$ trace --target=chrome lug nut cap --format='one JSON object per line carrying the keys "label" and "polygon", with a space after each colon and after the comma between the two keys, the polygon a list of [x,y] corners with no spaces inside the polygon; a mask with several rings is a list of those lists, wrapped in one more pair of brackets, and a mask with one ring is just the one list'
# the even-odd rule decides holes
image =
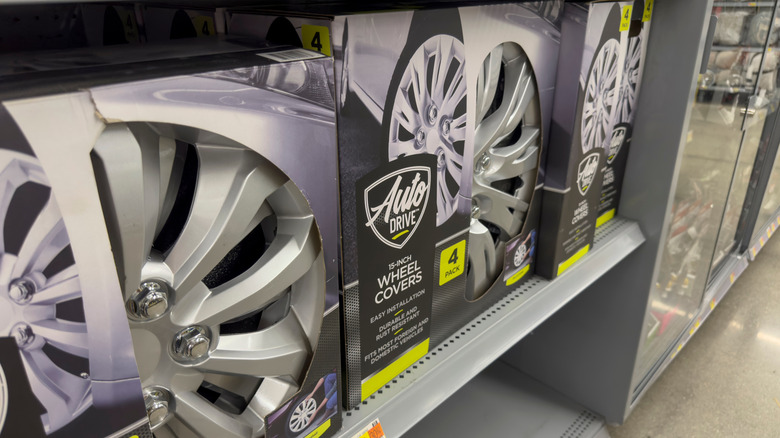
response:
{"label": "chrome lug nut cap", "polygon": [[489,167],[491,163],[491,159],[489,155],[485,154],[480,158],[480,159],[477,166],[477,173],[481,174],[485,172]]}
{"label": "chrome lug nut cap", "polygon": [[32,299],[37,289],[36,285],[33,281],[26,278],[21,278],[14,280],[10,283],[8,291],[9,298],[16,303],[21,305],[29,303]]}
{"label": "chrome lug nut cap", "polygon": [[478,204],[476,203],[472,203],[471,214],[472,219],[478,219],[480,215],[480,208]]}
{"label": "chrome lug nut cap", "polygon": [[131,299],[127,307],[132,316],[138,319],[145,320],[149,320],[157,318],[161,316],[168,310],[169,304],[169,287],[165,282],[157,280],[143,282]]}
{"label": "chrome lug nut cap", "polygon": [[169,406],[170,394],[166,390],[159,388],[145,388],[143,392],[146,411],[151,427],[154,428],[164,423],[170,413]]}
{"label": "chrome lug nut cap", "polygon": [[208,354],[210,345],[210,340],[208,332],[204,327],[192,326],[184,329],[179,332],[174,339],[173,346],[173,351],[176,357],[181,360],[193,360],[201,358]]}

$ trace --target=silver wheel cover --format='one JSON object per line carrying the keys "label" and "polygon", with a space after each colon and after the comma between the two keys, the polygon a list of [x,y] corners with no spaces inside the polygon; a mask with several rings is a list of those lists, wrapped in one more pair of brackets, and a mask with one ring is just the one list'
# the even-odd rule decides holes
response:
{"label": "silver wheel cover", "polygon": [[[72,263],[57,272],[43,274],[55,258],[71,244],[56,201],[51,192],[44,206],[37,214],[17,254],[8,253],[5,235],[0,236],[0,336],[11,336],[16,338],[33,393],[47,412],[41,418],[48,434],[68,424],[92,404],[91,382],[88,367],[75,374],[52,359],[52,349],[89,361],[89,336],[100,335],[89,331],[86,322],[72,321],[58,318],[58,305],[81,299],[81,288],[76,265]],[[48,188],[49,183],[37,159],[24,154],[3,150],[0,154],[0,183],[4,189],[0,197],[0,223],[4,224],[21,211],[10,211],[11,202],[18,189],[29,182]],[[12,289],[26,283],[31,298],[21,303],[11,298]],[[6,399],[0,402],[0,408],[7,409],[7,392]],[[3,391],[7,391],[3,381]]]}
{"label": "silver wheel cover", "polygon": [[465,110],[466,88],[464,58],[465,49],[462,42],[449,35],[438,35],[429,39],[418,48],[404,71],[394,97],[390,121],[388,155],[390,161],[405,156],[424,153],[438,156],[437,216],[436,221],[438,227],[453,215],[457,208],[459,190],[462,185],[463,147],[465,140],[466,117]]}
{"label": "silver wheel cover", "polygon": [[618,104],[616,109],[617,119],[620,123],[627,123],[633,120],[633,114],[639,81],[641,58],[641,33],[637,37],[629,39],[629,46],[622,78],[622,84]]}
{"label": "silver wheel cover", "polygon": [[[503,263],[505,243],[520,231],[529,208],[536,182],[538,167],[538,156],[541,145],[541,113],[538,90],[531,64],[523,50],[516,43],[503,43],[492,50],[483,63],[477,83],[477,122],[475,136],[475,148],[471,222],[469,246],[469,289],[473,291],[473,298],[478,298],[491,286],[501,271]],[[500,80],[503,67],[503,93],[500,104],[494,108]]]}
{"label": "silver wheel cover", "polygon": [[[259,437],[265,434],[264,418],[296,393],[318,338],[325,298],[325,272],[320,237],[312,212],[303,194],[285,174],[258,154],[226,138],[194,129],[149,123],[109,124],[93,148],[96,176],[126,303],[130,301],[140,284],[147,280],[161,281],[170,286],[168,311],[155,319],[145,320],[129,316],[135,352],[143,387],[167,390],[171,398],[164,420],[153,427],[157,437],[188,436]],[[167,248],[157,248],[157,242],[177,208],[176,201],[183,191],[188,159],[196,154],[195,182],[185,223],[175,230],[176,240]],[[187,327],[200,327],[210,338],[207,355],[198,358],[184,359],[174,354],[172,345],[177,333]],[[213,277],[244,256],[234,251],[244,239],[257,239],[257,231],[266,248],[258,258],[223,282],[213,284]],[[239,332],[225,330],[228,324],[252,324]]]}
{"label": "silver wheel cover", "polygon": [[609,39],[603,45],[596,56],[586,84],[581,123],[581,139],[583,151],[587,152],[594,148],[605,147],[610,138],[615,119],[615,110],[619,89],[617,81],[618,69],[619,69],[618,60],[620,45],[616,39]]}

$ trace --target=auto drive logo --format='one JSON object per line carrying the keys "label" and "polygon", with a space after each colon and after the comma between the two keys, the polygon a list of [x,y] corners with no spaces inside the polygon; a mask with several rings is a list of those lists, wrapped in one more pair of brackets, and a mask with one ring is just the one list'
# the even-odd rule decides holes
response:
{"label": "auto drive logo", "polygon": [[578,167],[577,183],[580,194],[585,196],[594,179],[598,169],[599,157],[598,153],[592,153],[584,158],[581,162]]}
{"label": "auto drive logo", "polygon": [[431,173],[430,168],[422,166],[413,166],[400,169],[385,176],[370,185],[364,192],[365,211],[368,219],[365,225],[370,228],[379,240],[391,247],[398,249],[402,248],[415,232],[425,212],[429,197],[431,184]]}
{"label": "auto drive logo", "polygon": [[608,151],[607,162],[611,164],[614,159],[618,154],[625,140],[627,129],[624,125],[620,127],[615,127],[612,133]]}

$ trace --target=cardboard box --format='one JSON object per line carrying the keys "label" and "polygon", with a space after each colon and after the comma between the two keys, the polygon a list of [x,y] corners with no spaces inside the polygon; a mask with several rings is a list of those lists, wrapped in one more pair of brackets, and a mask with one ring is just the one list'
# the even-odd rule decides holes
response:
{"label": "cardboard box", "polygon": [[597,220],[597,227],[607,222],[616,215],[619,204],[626,164],[632,137],[635,114],[635,110],[639,96],[649,33],[653,2],[649,0],[635,0],[633,5],[631,27],[629,31],[629,37],[623,72],[623,76],[615,122],[606,153],[606,160],[605,165],[602,169],[603,175],[603,183],[599,208],[599,216]]}
{"label": "cardboard box", "polygon": [[[108,422],[133,414],[133,421],[148,414],[153,430],[178,435],[332,436],[340,427],[340,314],[338,289],[338,192],[332,60],[302,49],[257,49],[257,44],[199,39],[167,46],[90,51],[73,68],[7,77],[2,83],[3,107],[46,171],[68,235],[57,236],[59,246],[70,244],[82,285],[93,285],[94,292],[112,305],[83,301],[89,336],[89,363],[105,373],[74,376],[82,386],[91,385],[92,404],[112,407],[103,415]],[[69,435],[106,436],[122,429],[99,430],[93,417],[76,423]],[[43,402],[49,419],[76,409]],[[121,410],[111,397],[132,400],[134,410]],[[39,79],[58,76],[56,93]],[[111,380],[121,378],[122,391],[109,391]],[[86,352],[67,344],[68,350],[80,355]],[[61,59],[80,60],[78,52]]]}
{"label": "cardboard box", "polygon": [[556,278],[589,251],[593,243],[602,185],[602,168],[605,162],[605,150],[610,141],[621,81],[631,19],[632,2],[609,2],[605,1],[581,4],[567,3],[564,9],[561,45],[552,120],[551,137],[547,160],[537,263],[537,272],[547,278]]}
{"label": "cardboard box", "polygon": [[[502,5],[449,9],[369,13],[357,15],[290,17],[286,29],[294,29],[304,47],[334,54],[338,99],[344,320],[346,352],[347,407],[355,407],[509,291],[505,277],[515,277],[510,285],[530,275],[538,210],[537,169],[543,158],[546,124],[551,112],[559,33],[555,8],[540,15],[535,5]],[[510,113],[513,97],[496,87],[480,96],[480,72],[487,58],[497,76],[507,62],[529,63],[535,74],[510,66],[509,71],[538,89],[521,113],[530,112],[527,118],[510,117],[503,124],[497,111]],[[228,13],[228,31],[265,37],[270,22],[278,24],[279,16],[257,16],[244,10]],[[475,155],[476,125],[492,117],[493,134],[486,138],[479,157]],[[504,252],[517,253],[521,242],[527,246],[522,258],[504,271]],[[528,123],[528,144],[517,145],[521,119]],[[475,177],[473,168],[488,154],[494,163]],[[482,245],[476,252],[470,246],[476,235]],[[487,227],[501,226],[506,229],[491,235]],[[517,161],[517,167],[501,166],[500,161]],[[504,78],[491,77],[494,87]],[[501,108],[499,94],[508,98]],[[540,132],[534,137],[531,125]]]}

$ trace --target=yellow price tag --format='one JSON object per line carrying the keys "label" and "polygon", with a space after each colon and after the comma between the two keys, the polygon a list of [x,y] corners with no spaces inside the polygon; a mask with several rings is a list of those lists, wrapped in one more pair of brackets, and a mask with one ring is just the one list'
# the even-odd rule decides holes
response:
{"label": "yellow price tag", "polygon": [[384,431],[378,418],[365,427],[359,432],[351,438],[386,438]]}
{"label": "yellow price tag", "polygon": [[631,18],[632,6],[628,5],[623,7],[619,30],[620,32],[627,31],[630,27]]}
{"label": "yellow price tag", "polygon": [[710,309],[713,310],[716,304],[716,302],[714,298],[712,301],[711,299],[710,305]]}
{"label": "yellow price tag", "polygon": [[730,277],[730,283],[733,284],[735,280],[735,274],[733,273],[731,273],[729,279]]}
{"label": "yellow price tag", "polygon": [[646,22],[651,20],[653,8],[654,0],[645,0],[642,21]]}
{"label": "yellow price tag", "polygon": [[193,16],[192,21],[194,26],[198,37],[207,36],[211,36],[216,35],[216,32],[213,17],[200,15],[202,16]]}
{"label": "yellow price tag", "polygon": [[442,285],[463,274],[465,269],[466,255],[466,239],[459,242],[442,251],[440,259],[440,276],[439,285]]}
{"label": "yellow price tag", "polygon": [[315,25],[302,25],[302,37],[303,47],[307,49],[317,51],[327,56],[331,56],[331,48],[328,27]]}

